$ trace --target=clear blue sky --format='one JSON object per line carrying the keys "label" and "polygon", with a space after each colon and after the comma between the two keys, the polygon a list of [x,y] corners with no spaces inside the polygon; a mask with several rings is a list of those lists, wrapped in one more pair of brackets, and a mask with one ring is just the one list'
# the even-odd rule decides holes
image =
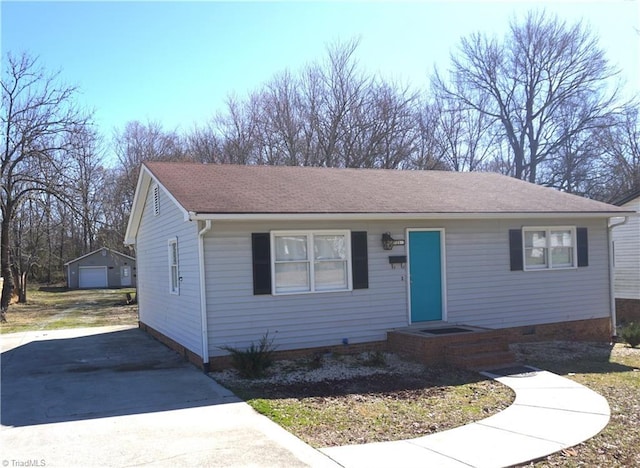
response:
{"label": "clear blue sky", "polygon": [[441,68],[447,67],[449,54],[463,36],[478,31],[503,35],[512,16],[522,17],[529,9],[542,7],[570,21],[585,20],[599,37],[611,61],[622,69],[628,95],[640,92],[640,13],[638,0],[610,0],[597,2],[459,2],[287,2],[1,2],[1,46],[3,54],[26,51],[40,58],[42,64],[50,71],[60,70],[65,82],[80,86],[80,103],[95,110],[95,118],[103,134],[110,139],[114,127],[122,128],[128,120],[159,121],[167,129],[190,130],[195,123],[203,123],[222,107],[229,92],[243,97],[283,69],[298,70],[306,63],[322,58],[327,42],[361,37],[358,59],[366,69],[423,88],[435,63]]}

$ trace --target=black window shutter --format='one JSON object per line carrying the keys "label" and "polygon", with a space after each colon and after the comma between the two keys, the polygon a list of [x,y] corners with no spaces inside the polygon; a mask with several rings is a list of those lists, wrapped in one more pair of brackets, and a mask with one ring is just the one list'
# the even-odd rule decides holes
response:
{"label": "black window shutter", "polygon": [[510,271],[519,271],[523,270],[523,258],[522,235],[522,229],[513,229],[509,231],[509,239],[510,261]]}
{"label": "black window shutter", "polygon": [[588,239],[587,228],[576,228],[577,252],[577,267],[584,267],[588,266]]}
{"label": "black window shutter", "polygon": [[351,248],[352,262],[353,284],[353,289],[368,289],[368,260],[367,237],[367,232],[363,231],[355,231],[351,233]]}
{"label": "black window shutter", "polygon": [[254,295],[260,295],[271,294],[271,271],[270,248],[270,233],[252,233],[253,278]]}

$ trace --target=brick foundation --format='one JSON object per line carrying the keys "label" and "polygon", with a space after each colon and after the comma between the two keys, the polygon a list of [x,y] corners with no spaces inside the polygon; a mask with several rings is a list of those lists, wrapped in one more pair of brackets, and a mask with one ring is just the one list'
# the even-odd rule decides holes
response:
{"label": "brick foundation", "polygon": [[[388,347],[386,341],[371,342],[345,345],[330,346],[287,350],[275,351],[273,356],[274,360],[297,359],[311,356],[321,353],[350,354],[357,354],[370,351],[386,351]],[[217,356],[209,358],[209,370],[220,370],[232,367],[231,356]]]}
{"label": "brick foundation", "polygon": [[[389,332],[386,341],[380,341],[364,343],[275,351],[273,356],[275,360],[292,359],[311,356],[320,353],[355,354],[370,351],[390,351],[416,359],[426,364],[436,364],[445,362],[447,346],[468,341],[470,334],[464,334],[428,337],[408,328]],[[472,335],[488,339],[503,340],[510,343],[556,340],[610,342],[612,335],[609,317],[595,319],[489,330],[483,330]],[[187,360],[203,370],[219,370],[231,367],[231,356],[211,356],[208,364],[204,364],[200,356],[158,331],[140,321],[138,327],[159,341],[180,354]]]}
{"label": "brick foundation", "polygon": [[599,318],[586,320],[537,325],[480,331],[470,334],[464,334],[441,336],[427,336],[410,329],[393,331],[388,333],[387,350],[416,359],[425,364],[437,364],[446,362],[448,346],[458,343],[463,343],[477,338],[501,340],[505,340],[508,344],[526,342],[559,340],[576,341],[610,342],[612,336],[609,318]]}
{"label": "brick foundation", "polygon": [[616,305],[616,312],[617,324],[624,324],[632,322],[640,322],[640,299],[618,299],[618,297],[615,301]]}
{"label": "brick foundation", "polygon": [[202,358],[192,351],[160,332],[142,322],[139,322],[139,328],[144,331],[163,344],[173,350],[177,352],[187,360],[202,370],[206,370],[206,366],[203,362]]}
{"label": "brick foundation", "polygon": [[610,342],[612,337],[611,321],[610,317],[537,325],[510,328],[498,330],[506,334],[509,343],[520,343],[525,342],[558,340],[573,341],[598,342]]}

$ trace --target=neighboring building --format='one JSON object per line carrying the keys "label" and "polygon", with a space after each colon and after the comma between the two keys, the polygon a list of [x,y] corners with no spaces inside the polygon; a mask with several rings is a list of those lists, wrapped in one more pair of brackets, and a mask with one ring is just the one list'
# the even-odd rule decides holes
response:
{"label": "neighboring building", "polygon": [[67,270],[67,288],[74,289],[136,287],[136,259],[128,255],[106,248],[102,248],[65,263]]}
{"label": "neighboring building", "polygon": [[543,328],[570,338],[611,339],[612,297],[609,265],[608,222],[610,217],[627,215],[631,211],[492,173],[476,173],[226,165],[150,162],[142,165],[124,243],[135,246],[138,265],[138,300],[141,326],[203,366],[225,360],[224,346],[247,347],[268,332],[280,351],[383,342],[389,330],[437,323],[462,324],[493,329],[513,329],[513,335],[534,339]]}
{"label": "neighboring building", "polygon": [[[614,260],[614,275],[616,306],[618,322],[640,321],[640,217],[628,217],[626,223],[613,228]],[[640,190],[630,194],[615,204],[627,210],[634,211],[640,215]]]}

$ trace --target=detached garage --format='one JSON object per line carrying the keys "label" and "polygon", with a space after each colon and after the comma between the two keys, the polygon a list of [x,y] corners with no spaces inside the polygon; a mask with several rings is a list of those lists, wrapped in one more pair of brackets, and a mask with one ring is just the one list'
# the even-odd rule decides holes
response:
{"label": "detached garage", "polygon": [[136,287],[136,263],[135,258],[122,253],[106,248],[102,248],[65,263],[67,270],[67,286],[71,289],[87,289]]}

